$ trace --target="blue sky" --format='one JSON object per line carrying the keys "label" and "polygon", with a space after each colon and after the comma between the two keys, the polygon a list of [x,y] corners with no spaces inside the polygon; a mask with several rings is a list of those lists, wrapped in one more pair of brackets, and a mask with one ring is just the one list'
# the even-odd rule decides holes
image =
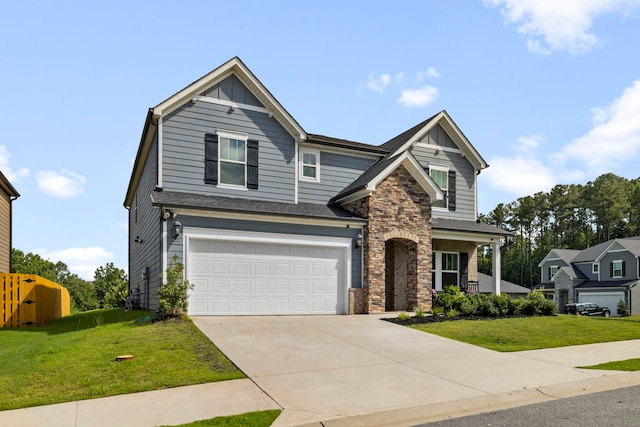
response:
{"label": "blue sky", "polygon": [[0,168],[22,196],[14,203],[13,246],[26,252],[33,251],[53,261],[63,260],[73,273],[90,280],[96,268],[108,262],[127,270],[127,214],[123,202],[147,109],[155,105],[237,54],[306,131],[378,145],[445,108],[490,166],[479,175],[479,211],[486,214],[496,206],[562,183],[584,183],[607,171],[629,178],[639,177],[640,144],[640,0],[502,0],[366,2],[346,1],[182,1],[71,1],[0,1],[0,32],[2,59],[0,70]]}

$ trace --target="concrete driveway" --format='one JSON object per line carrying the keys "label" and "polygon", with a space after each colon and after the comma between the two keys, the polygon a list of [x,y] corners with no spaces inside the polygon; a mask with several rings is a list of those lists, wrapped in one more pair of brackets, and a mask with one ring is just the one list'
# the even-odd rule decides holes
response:
{"label": "concrete driveway", "polygon": [[361,315],[357,316],[278,316],[192,317],[195,323],[232,361],[285,410],[274,425],[293,425],[428,405],[430,412],[452,402],[469,401],[481,406],[497,399],[518,400],[524,398],[522,390],[529,390],[526,404],[550,399],[534,389],[544,386],[572,383],[610,374],[599,371],[580,370],[557,363],[514,353],[501,353],[443,338],[380,320],[383,316]]}

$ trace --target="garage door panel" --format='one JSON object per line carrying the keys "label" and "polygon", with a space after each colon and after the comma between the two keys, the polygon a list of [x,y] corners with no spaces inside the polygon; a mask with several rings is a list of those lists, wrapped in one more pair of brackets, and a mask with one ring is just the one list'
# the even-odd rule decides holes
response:
{"label": "garage door panel", "polygon": [[578,302],[592,302],[600,306],[607,307],[611,310],[611,315],[617,315],[617,305],[620,300],[625,300],[624,291],[613,291],[609,292],[580,292],[578,295]]}
{"label": "garage door panel", "polygon": [[188,278],[195,286],[190,295],[189,313],[194,314],[327,314],[343,313],[346,298],[337,291],[343,287],[347,272],[344,260],[346,248],[304,246],[292,244],[281,244],[223,241],[190,239],[188,259]]}

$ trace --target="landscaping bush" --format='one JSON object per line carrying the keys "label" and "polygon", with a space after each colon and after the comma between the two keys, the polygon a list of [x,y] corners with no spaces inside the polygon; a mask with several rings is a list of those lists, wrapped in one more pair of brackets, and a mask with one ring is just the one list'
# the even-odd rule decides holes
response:
{"label": "landscaping bush", "polygon": [[515,314],[518,310],[518,304],[516,300],[512,299],[509,295],[505,294],[498,295],[494,294],[491,297],[493,304],[496,309],[499,316],[511,316]]}
{"label": "landscaping bush", "polygon": [[619,316],[626,317],[630,315],[630,311],[628,305],[622,300],[620,300],[617,305],[617,313]]}
{"label": "landscaping bush", "polygon": [[420,318],[425,316],[427,314],[420,308],[416,307],[415,309],[414,307],[414,316]]}
{"label": "landscaping bush", "polygon": [[557,307],[554,301],[545,299],[547,298],[538,290],[534,290],[525,298],[521,297],[518,299],[519,309],[524,315],[551,315],[555,314]]}
{"label": "landscaping bush", "polygon": [[460,306],[466,299],[464,295],[462,295],[458,286],[447,285],[442,292],[440,292],[433,302],[433,307],[441,307],[444,313],[452,309],[459,310]]}
{"label": "landscaping bush", "polygon": [[165,316],[170,317],[180,316],[186,312],[188,303],[188,290],[194,286],[190,285],[188,281],[184,279],[183,273],[184,269],[184,265],[177,261],[177,257],[175,254],[169,263],[166,272],[166,283],[161,286],[158,291],[159,307],[159,312]]}

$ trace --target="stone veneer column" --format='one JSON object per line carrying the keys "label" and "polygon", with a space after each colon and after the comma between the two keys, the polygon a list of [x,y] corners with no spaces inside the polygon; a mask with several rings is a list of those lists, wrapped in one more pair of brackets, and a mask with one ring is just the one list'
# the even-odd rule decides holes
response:
{"label": "stone veneer column", "polygon": [[416,264],[416,272],[408,271],[407,298],[409,309],[417,307],[426,310],[431,309],[431,235],[431,206],[429,196],[402,165],[376,186],[376,191],[367,197],[348,204],[342,207],[369,220],[365,229],[363,247],[363,270],[366,311],[371,314],[385,312],[385,234],[400,232],[417,237],[415,250]]}

